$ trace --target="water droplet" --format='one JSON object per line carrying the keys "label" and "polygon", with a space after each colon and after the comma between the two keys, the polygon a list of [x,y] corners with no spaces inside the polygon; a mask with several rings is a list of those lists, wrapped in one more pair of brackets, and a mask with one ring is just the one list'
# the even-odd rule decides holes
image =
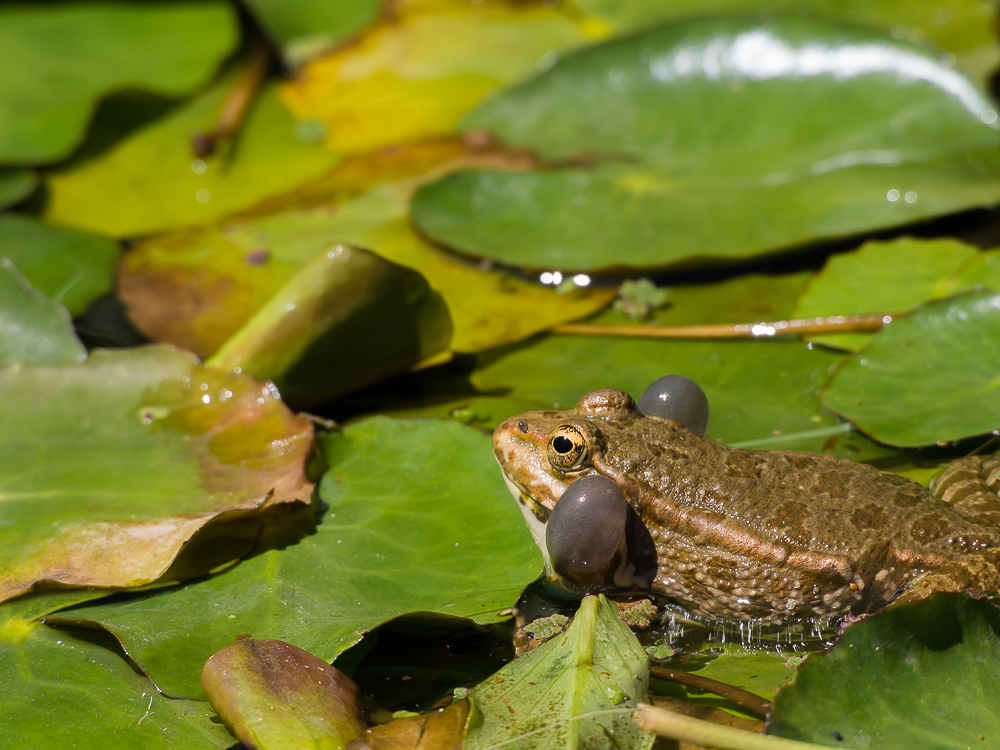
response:
{"label": "water droplet", "polygon": [[578,274],[573,276],[572,280],[575,285],[579,287],[583,287],[587,286],[591,283],[591,279],[588,275],[584,274]]}
{"label": "water droplet", "polygon": [[211,402],[211,396],[207,394],[206,394],[204,395],[203,395],[201,401],[205,404],[210,404]]}
{"label": "water droplet", "polygon": [[201,189],[196,192],[196,200],[201,203],[204,204],[208,203],[211,199],[211,193],[206,189]]}
{"label": "water droplet", "polygon": [[898,190],[892,189],[887,192],[886,198],[890,202],[895,202],[899,200],[900,194]]}
{"label": "water droplet", "polygon": [[906,203],[911,204],[916,202],[918,197],[916,192],[912,191],[909,191],[905,194],[904,199]]}
{"label": "water droplet", "polygon": [[191,164],[191,170],[196,174],[202,174],[206,172],[207,168],[207,163],[200,159],[195,159]]}
{"label": "water droplet", "polygon": [[982,121],[987,124],[993,124],[997,119],[997,115],[996,111],[990,109],[984,111],[981,115]]}

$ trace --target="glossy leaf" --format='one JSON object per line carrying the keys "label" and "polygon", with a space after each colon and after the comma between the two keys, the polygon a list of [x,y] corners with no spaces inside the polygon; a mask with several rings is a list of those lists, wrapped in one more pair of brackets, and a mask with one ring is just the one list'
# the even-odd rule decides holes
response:
{"label": "glossy leaf", "polygon": [[[615,292],[609,289],[580,290],[563,295],[541,285],[499,271],[479,269],[432,246],[413,231],[407,216],[407,203],[416,179],[463,156],[461,149],[445,148],[426,157],[415,155],[416,167],[381,166],[378,161],[346,163],[341,175],[331,176],[329,190],[303,200],[309,208],[284,208],[273,213],[202,229],[168,234],[142,242],[122,261],[120,291],[134,323],[152,339],[177,344],[204,356],[212,354],[310,260],[339,241],[371,249],[385,259],[418,271],[444,299],[455,327],[451,347],[460,352],[476,351],[523,338],[553,325],[593,313],[610,302]],[[377,184],[383,170],[398,178]],[[362,193],[358,198],[343,199],[360,189]],[[403,170],[403,179],[392,173]]]}
{"label": "glossy leaf", "polygon": [[794,681],[777,693],[767,729],[768,734],[839,748],[862,748],[903,749],[916,747],[946,750],[985,747],[1000,734],[1000,724],[995,709],[995,697],[1000,689],[1000,619],[995,606],[963,596],[939,594],[923,602],[889,609],[850,626],[829,654],[812,656],[800,666]]}
{"label": "glossy leaf", "polygon": [[452,133],[459,118],[482,100],[489,92],[527,76],[539,66],[544,67],[557,52],[583,44],[587,40],[583,30],[562,13],[546,7],[509,1],[470,4],[464,0],[408,0],[393,4],[393,14],[350,45],[305,66],[283,89],[283,99],[300,120],[319,122],[326,128],[325,146],[339,153],[355,154]]}
{"label": "glossy leaf", "polygon": [[369,729],[358,739],[348,745],[347,750],[462,750],[469,705],[468,700],[459,700],[444,708],[424,714],[397,718],[388,724],[376,726]]}
{"label": "glossy leaf", "polygon": [[205,581],[118,602],[68,610],[60,617],[93,621],[112,631],[157,686],[172,696],[200,696],[198,676],[205,659],[239,634],[280,639],[329,661],[377,624],[407,612],[426,611],[471,617],[481,622],[497,620],[496,612],[510,606],[541,568],[540,556],[498,472],[486,435],[451,421],[372,418],[323,439],[321,448],[330,467],[319,487],[319,496],[329,507],[315,535],[281,551],[265,552]]}
{"label": "glossy leaf", "polygon": [[[975,247],[953,240],[927,240],[902,238],[888,242],[870,241],[855,251],[831,257],[820,272],[812,279],[798,301],[794,313],[796,318],[877,313],[895,314],[907,312],[927,301],[941,297],[943,283],[965,263],[978,255]],[[831,346],[857,351],[871,338],[871,334],[856,333],[813,336],[811,340]]]}
{"label": "glossy leaf", "polygon": [[28,169],[0,168],[0,209],[16,204],[33,192],[38,183],[37,175]]}
{"label": "glossy leaf", "polygon": [[299,63],[324,51],[349,38],[376,18],[382,5],[382,0],[341,0],[335,3],[324,0],[251,0],[248,4],[251,11],[282,47],[286,60],[293,64]]}
{"label": "glossy leaf", "polygon": [[939,285],[940,296],[946,296],[965,291],[985,289],[991,291],[1000,292],[1000,249],[986,252],[978,253],[960,266],[951,277]]}
{"label": "glossy leaf", "polygon": [[533,401],[541,408],[572,408],[588,391],[605,387],[619,387],[638,397],[657,377],[676,373],[692,378],[704,389],[710,403],[709,436],[715,440],[743,447],[827,452],[859,461],[886,455],[888,451],[865,440],[823,410],[815,393],[827,381],[829,369],[841,359],[837,354],[792,341],[663,341],[587,336],[551,336],[526,345],[485,355],[479,368],[470,379],[482,392],[507,392],[508,397]]}
{"label": "glossy leaf", "polygon": [[902,446],[922,446],[987,433],[1000,427],[1000,382],[996,379],[1000,364],[1000,341],[995,334],[1000,326],[1000,295],[989,292],[975,292],[950,300],[933,302],[881,330],[864,351],[851,357],[836,373],[822,395],[823,405],[853,422],[858,428],[880,442]]}
{"label": "glossy leaf", "polygon": [[69,315],[65,308],[49,299],[28,284],[9,260],[0,257],[0,368],[17,362],[34,365],[49,365],[78,363],[86,359],[86,351],[74,333]]}
{"label": "glossy leaf", "polygon": [[99,643],[79,638],[71,631],[58,630],[34,621],[40,612],[53,608],[68,595],[64,591],[45,597],[27,597],[0,605],[0,692],[5,696],[0,706],[0,719],[5,743],[14,748],[75,747],[81,750],[105,750],[110,747],[139,748],[146,750],[225,750],[234,742],[223,726],[213,722],[211,709],[203,702],[170,700],[159,694],[147,678],[135,672],[123,657]]}
{"label": "glossy leaf", "polygon": [[206,364],[224,370],[241,372],[261,380],[274,381],[287,401],[301,409],[400,372],[448,349],[452,327],[445,304],[419,273],[384,260],[368,251],[337,244],[310,261],[227,342]]}
{"label": "glossy leaf", "polygon": [[223,647],[207,661],[202,672],[202,685],[212,706],[240,742],[251,750],[343,750],[347,742],[359,736],[365,727],[358,705],[358,685],[327,662],[305,651],[278,640],[245,638]]}
{"label": "glossy leaf", "polygon": [[235,70],[202,94],[172,112],[138,130],[92,160],[73,163],[48,175],[45,217],[53,222],[119,237],[145,234],[170,228],[205,223],[320,176],[338,161],[337,157],[312,144],[302,142],[295,134],[294,121],[278,100],[274,84],[265,84],[256,98],[236,143],[219,149],[216,155],[198,160],[191,150],[191,135],[211,129],[236,78]]}
{"label": "glossy leaf", "polygon": [[492,97],[462,120],[462,131],[489,131],[511,146],[528,148],[553,164],[550,168],[525,171],[480,170],[456,172],[420,189],[413,198],[413,216],[421,230],[449,247],[514,266],[571,271],[701,265],[743,259],[810,241],[892,226],[1000,200],[1000,149],[996,147],[997,112],[982,90],[924,50],[877,33],[795,18],[768,22],[710,19],[685,22],[606,43],[566,57],[536,78]]}
{"label": "glossy leaf", "polygon": [[163,346],[123,351],[97,351],[82,365],[43,367],[10,366],[0,371],[0,392],[5,411],[0,430],[0,521],[0,599],[10,598],[41,582],[70,586],[138,586],[160,577],[196,532],[216,518],[232,519],[254,514],[265,505],[309,500],[311,487],[304,475],[304,464],[312,446],[312,428],[307,419],[290,414],[269,386],[199,366],[191,356]]}
{"label": "glossy leaf", "polygon": [[74,315],[82,314],[91,302],[112,289],[115,265],[119,252],[117,243],[100,236],[49,225],[29,217],[11,213],[0,215],[0,257],[9,258],[31,285],[50,298],[62,304]]}
{"label": "glossy leaf", "polygon": [[[565,748],[569,749],[614,746],[639,750],[651,747],[654,737],[639,730],[629,711],[607,713],[614,709],[627,709],[647,700],[649,659],[635,636],[619,617],[617,606],[603,597],[590,596],[583,599],[579,610],[565,633],[526,653],[470,692],[471,708],[464,750],[484,750],[531,733],[515,745],[521,749]],[[592,712],[603,712],[598,715],[580,719],[574,718]]]}
{"label": "glossy leaf", "polygon": [[896,38],[906,38],[916,42],[928,41],[950,54],[958,68],[984,81],[994,72],[1000,56],[992,23],[994,8],[982,0],[958,0],[943,4],[937,0],[761,0],[648,0],[639,4],[617,0],[576,0],[576,5],[607,23],[618,33],[642,28],[667,21],[710,15],[745,15],[749,13],[776,15],[794,14],[874,27],[891,33]]}
{"label": "glossy leaf", "polygon": [[114,91],[137,88],[172,97],[186,94],[208,81],[238,40],[235,12],[226,2],[211,2],[151,3],[140,5],[97,3],[13,5],[0,8],[0,113],[0,163],[32,163],[53,161],[67,156],[83,138],[88,121],[99,99]]}

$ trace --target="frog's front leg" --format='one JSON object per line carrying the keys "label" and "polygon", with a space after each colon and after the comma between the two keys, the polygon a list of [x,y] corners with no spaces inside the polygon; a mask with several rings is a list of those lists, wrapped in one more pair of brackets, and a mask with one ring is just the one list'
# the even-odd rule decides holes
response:
{"label": "frog's front leg", "polygon": [[1000,456],[971,456],[951,463],[944,471],[931,482],[929,489],[935,498],[951,505],[955,510],[971,520],[984,525],[1000,528]]}

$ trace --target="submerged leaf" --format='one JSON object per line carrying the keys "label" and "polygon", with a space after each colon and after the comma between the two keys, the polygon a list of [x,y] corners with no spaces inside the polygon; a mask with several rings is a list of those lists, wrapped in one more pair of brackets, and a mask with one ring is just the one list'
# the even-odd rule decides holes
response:
{"label": "submerged leaf", "polygon": [[971,747],[987,747],[1000,736],[1000,725],[995,708],[1000,688],[1000,617],[995,606],[961,596],[940,594],[920,603],[891,608],[851,625],[829,653],[811,656],[800,666],[793,682],[777,692],[768,724],[768,734],[839,748],[856,748],[962,750]]}
{"label": "submerged leaf", "polygon": [[861,430],[880,442],[901,446],[923,446],[987,433],[1000,427],[1000,339],[995,335],[1000,328],[1000,293],[975,292],[949,300],[933,302],[896,321],[873,336],[870,344],[840,367],[822,394],[823,405],[854,423]]}
{"label": "submerged leaf", "polygon": [[44,581],[62,586],[138,586],[159,578],[195,533],[216,518],[237,518],[258,512],[265,505],[309,500],[311,489],[303,470],[312,446],[312,428],[307,419],[290,414],[271,388],[241,376],[227,375],[197,365],[191,356],[163,346],[123,351],[96,351],[85,364],[48,367],[11,366],[0,371],[3,412],[0,434],[0,599],[8,599]]}
{"label": "submerged leaf", "polygon": [[365,727],[358,705],[358,687],[352,680],[325,661],[280,640],[244,638],[222,648],[207,661],[202,672],[202,686],[212,706],[239,741],[251,750],[343,750],[347,742],[359,736]]}
{"label": "submerged leaf", "polygon": [[762,23],[727,18],[687,21],[603,44],[566,57],[535,78],[492,97],[462,120],[462,131],[486,130],[512,146],[527,148],[549,162],[547,168],[524,171],[481,170],[456,172],[418,190],[413,201],[414,220],[424,233],[452,248],[514,266],[572,271],[699,265],[734,261],[816,240],[887,227],[1000,200],[1000,150],[996,145],[997,111],[982,90],[927,51],[876,32],[793,18]]}
{"label": "submerged leaf", "polygon": [[6,168],[0,167],[0,209],[16,204],[33,192],[37,186],[39,180],[35,172],[26,169]]}
{"label": "submerged leaf", "polygon": [[631,708],[648,699],[649,659],[632,632],[619,618],[617,606],[603,597],[585,597],[574,619],[566,632],[520,657],[470,692],[472,706],[464,749],[481,750],[519,739],[513,746],[523,750],[554,748],[626,747],[632,750],[642,750],[652,745],[653,736],[640,731],[632,719]]}
{"label": "submerged leaf", "polygon": [[207,362],[208,366],[245,373],[257,379],[274,381],[286,400],[300,408],[310,406],[399,372],[447,349],[451,334],[451,322],[443,301],[417,272],[389,262],[372,253],[335,244],[310,261],[269,302]]}
{"label": "submerged leaf", "polygon": [[330,661],[377,624],[412,611],[437,612],[491,622],[542,569],[539,553],[500,477],[486,435],[452,421],[373,418],[322,439],[323,454],[331,467],[320,482],[319,497],[329,507],[315,534],[286,549],[263,553],[207,580],[129,599],[61,612],[63,619],[94,621],[114,633],[159,688],[171,695],[194,697],[201,694],[198,677],[204,660],[239,634],[282,639]]}
{"label": "submerged leaf", "polygon": [[0,257],[0,367],[15,363],[38,365],[71,364],[81,362],[86,358],[86,351],[74,334],[70,318],[65,308],[49,299],[30,286],[8,259]]}
{"label": "submerged leaf", "polygon": [[206,2],[124,4],[101,3],[10,5],[0,9],[0,116],[0,163],[24,164],[53,161],[67,156],[84,136],[86,126],[99,99],[109,93],[133,87],[169,96],[185,95],[209,79],[237,42],[236,13],[228,3],[210,0]]}

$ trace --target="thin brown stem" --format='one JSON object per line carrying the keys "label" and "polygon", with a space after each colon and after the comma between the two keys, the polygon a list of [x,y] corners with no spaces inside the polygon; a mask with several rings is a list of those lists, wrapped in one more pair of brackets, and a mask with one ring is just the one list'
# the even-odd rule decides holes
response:
{"label": "thin brown stem", "polygon": [[819,334],[876,331],[891,322],[893,316],[888,314],[869,314],[871,315],[833,316],[754,323],[681,326],[605,325],[587,324],[562,324],[551,329],[556,333],[568,334],[677,339],[695,339],[766,338],[787,335]]}
{"label": "thin brown stem", "polygon": [[728,699],[739,705],[764,717],[770,712],[772,705],[770,701],[747,691],[709,678],[664,667],[651,667],[651,676],[658,679],[695,688],[704,692],[712,693]]}
{"label": "thin brown stem", "polygon": [[212,155],[221,141],[234,135],[242,126],[266,74],[270,64],[270,50],[263,40],[259,39],[253,43],[249,57],[241,74],[228,94],[213,127],[206,132],[194,135],[191,140],[192,150],[199,159]]}

